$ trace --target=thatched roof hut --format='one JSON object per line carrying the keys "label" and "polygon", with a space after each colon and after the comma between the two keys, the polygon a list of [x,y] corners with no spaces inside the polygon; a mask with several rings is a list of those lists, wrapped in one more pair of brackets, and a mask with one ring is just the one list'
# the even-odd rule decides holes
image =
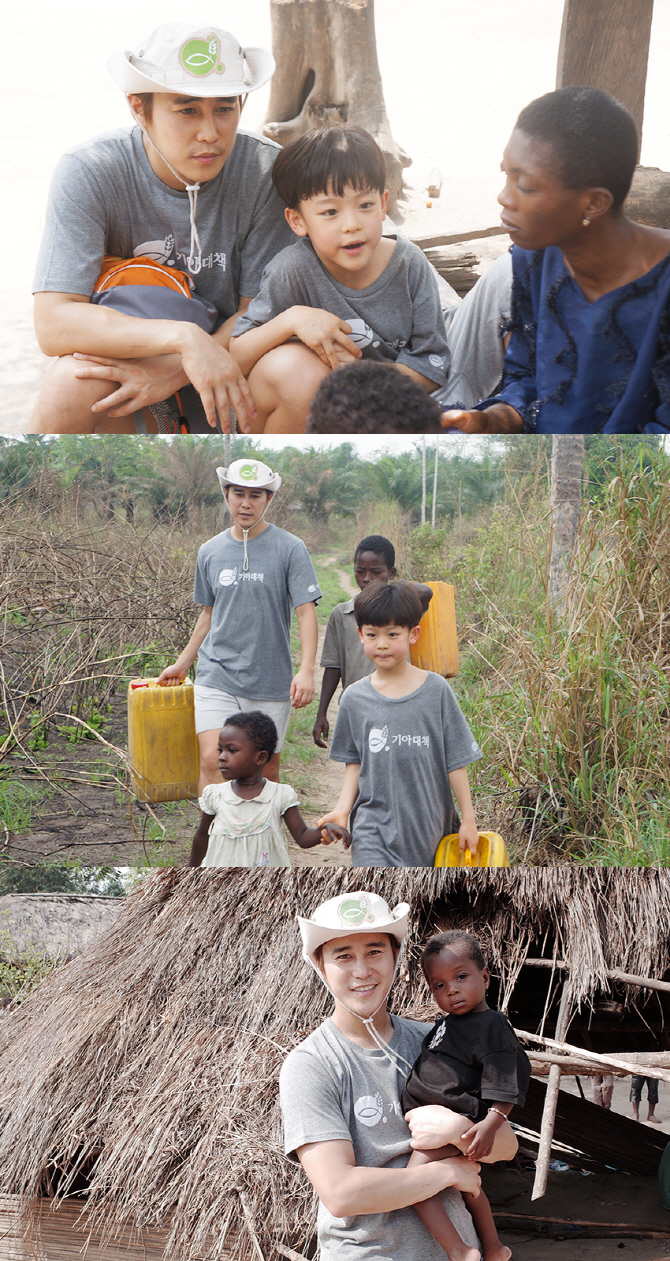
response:
{"label": "thatched roof hut", "polygon": [[[125,904],[115,924],[85,952],[40,985],[0,1028],[0,1193],[31,1197],[87,1193],[88,1222],[109,1239],[128,1229],[168,1231],[166,1255],[181,1259],[275,1256],[279,1245],[309,1256],[314,1227],[314,1199],[304,1175],[283,1158],[276,1081],[282,1058],[328,1013],[332,1001],[300,958],[295,917],[339,892],[363,887],[412,905],[411,944],[395,990],[394,1011],[415,1011],[428,1001],[417,971],[418,945],[432,929],[452,924],[471,926],[485,942],[504,997],[511,994],[527,954],[561,957],[569,964],[568,983],[576,1001],[587,1003],[610,988],[607,972],[613,968],[644,977],[662,977],[670,968],[670,872],[562,868],[487,871],[407,870],[163,871],[149,878]],[[632,1020],[647,991],[625,987]],[[542,973],[526,968],[534,982]],[[656,994],[650,1005],[670,997]]]}

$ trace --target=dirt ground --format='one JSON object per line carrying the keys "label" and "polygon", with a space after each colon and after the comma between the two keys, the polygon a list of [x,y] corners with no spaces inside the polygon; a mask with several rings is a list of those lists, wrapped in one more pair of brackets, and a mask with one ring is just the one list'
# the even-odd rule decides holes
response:
{"label": "dirt ground", "polygon": [[[30,828],[6,836],[0,854],[3,861],[25,865],[78,861],[91,866],[180,865],[187,861],[198,814],[196,802],[184,801],[152,806],[150,810],[138,803],[119,785],[114,787],[115,776],[121,776],[118,756],[96,740],[87,740],[72,746],[63,736],[51,736],[48,750],[37,755],[55,779],[53,790],[36,776],[27,774],[28,764],[18,757],[8,760],[22,782],[46,791]],[[305,766],[287,759],[281,773],[289,784],[299,774],[300,798],[309,801],[302,814],[311,825],[337,801],[345,767],[329,760],[328,751],[314,748],[316,756]],[[302,851],[286,834],[292,863],[297,866],[350,865],[350,856],[339,843]],[[105,741],[124,749],[127,745],[126,695],[116,694],[104,732]],[[338,569],[337,575],[344,592],[357,593],[348,573]],[[328,708],[331,734],[337,714],[337,696]],[[318,665],[315,673],[316,697],[320,693],[322,670]],[[321,631],[317,656],[319,661],[323,635]]]}
{"label": "dirt ground", "polygon": [[[670,1235],[670,1213],[660,1207],[657,1179],[616,1172],[586,1175],[576,1171],[550,1172],[547,1193],[541,1200],[531,1202],[532,1173],[501,1165],[484,1171],[484,1183],[495,1210],[575,1220],[635,1225]],[[625,1235],[604,1239],[579,1238],[578,1229],[566,1227],[566,1237],[560,1240],[533,1233],[500,1231],[501,1238],[513,1251],[514,1261],[578,1261],[610,1261],[619,1256],[635,1261],[665,1261],[670,1255],[670,1239],[634,1239]],[[615,1077],[612,1104],[612,1111],[633,1118],[629,1099],[630,1079]],[[660,1094],[655,1113],[661,1123],[656,1128],[670,1136],[670,1089],[660,1082]],[[561,1088],[574,1095],[579,1093],[575,1078],[566,1077],[561,1079]],[[645,1087],[640,1113],[646,1125],[647,1104]],[[587,1100],[591,1098],[590,1079],[583,1078],[582,1083]]]}

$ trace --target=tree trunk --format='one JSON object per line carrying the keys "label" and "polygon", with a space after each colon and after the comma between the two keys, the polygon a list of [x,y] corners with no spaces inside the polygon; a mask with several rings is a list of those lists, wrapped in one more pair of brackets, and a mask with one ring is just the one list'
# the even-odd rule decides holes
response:
{"label": "tree trunk", "polygon": [[557,88],[572,85],[585,85],[606,90],[631,112],[641,137],[653,0],[569,0],[565,1],[557,70]]}
{"label": "tree trunk", "polygon": [[360,125],[372,134],[384,153],[390,194],[389,210],[393,208],[402,187],[402,170],[412,162],[392,138],[385,106],[376,50],[374,19],[374,0],[271,0],[273,47],[277,67],[271,82],[271,93],[264,134],[281,144],[310,129],[319,129],[346,122]]}
{"label": "tree trunk", "polygon": [[548,591],[549,603],[558,615],[563,615],[566,607],[567,588],[570,566],[577,542],[581,510],[584,440],[583,435],[554,435],[552,441],[550,508],[552,524],[552,539]]}

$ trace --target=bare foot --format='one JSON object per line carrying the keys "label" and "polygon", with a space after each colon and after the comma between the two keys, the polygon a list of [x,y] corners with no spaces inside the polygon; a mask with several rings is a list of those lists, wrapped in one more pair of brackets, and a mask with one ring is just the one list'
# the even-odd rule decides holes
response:
{"label": "bare foot", "polygon": [[650,1116],[646,1119],[648,1123],[658,1124],[662,1124],[661,1120],[655,1116]]}
{"label": "bare foot", "polygon": [[480,1252],[475,1248],[470,1248],[464,1245],[456,1250],[452,1249],[448,1252],[449,1261],[483,1261]]}
{"label": "bare foot", "polygon": [[491,1249],[485,1249],[483,1256],[483,1261],[511,1261],[512,1255],[512,1251],[506,1246],[500,1243]]}

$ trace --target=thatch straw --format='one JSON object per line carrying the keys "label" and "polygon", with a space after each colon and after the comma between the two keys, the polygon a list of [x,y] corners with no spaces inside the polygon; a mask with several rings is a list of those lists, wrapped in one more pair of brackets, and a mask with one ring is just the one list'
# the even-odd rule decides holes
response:
{"label": "thatch straw", "polygon": [[[338,869],[299,871],[163,871],[149,878],[128,901],[117,922],[88,951],[42,984],[0,1028],[0,1191],[35,1196],[53,1190],[63,1197],[86,1175],[94,1223],[110,1238],[130,1224],[140,1229],[170,1225],[170,1245],[183,1261],[229,1255],[250,1260],[258,1255],[239,1204],[244,1196],[264,1256],[272,1256],[279,1241],[303,1254],[314,1231],[314,1197],[304,1175],[283,1158],[276,1081],[284,1055],[321,1022],[332,1002],[300,957],[295,917],[341,891],[364,887],[412,906],[411,940],[393,1004],[396,1011],[416,1010],[426,998],[417,973],[417,948],[428,932],[447,923],[473,926],[486,944],[504,989],[510,987],[530,946],[539,954],[545,935],[555,940],[556,957],[567,960],[574,999],[581,1002],[607,986],[606,969],[616,967],[641,976],[661,976],[670,966],[670,873],[651,870],[516,869],[497,871]],[[240,1230],[236,1241],[228,1233],[233,1221]]]}

